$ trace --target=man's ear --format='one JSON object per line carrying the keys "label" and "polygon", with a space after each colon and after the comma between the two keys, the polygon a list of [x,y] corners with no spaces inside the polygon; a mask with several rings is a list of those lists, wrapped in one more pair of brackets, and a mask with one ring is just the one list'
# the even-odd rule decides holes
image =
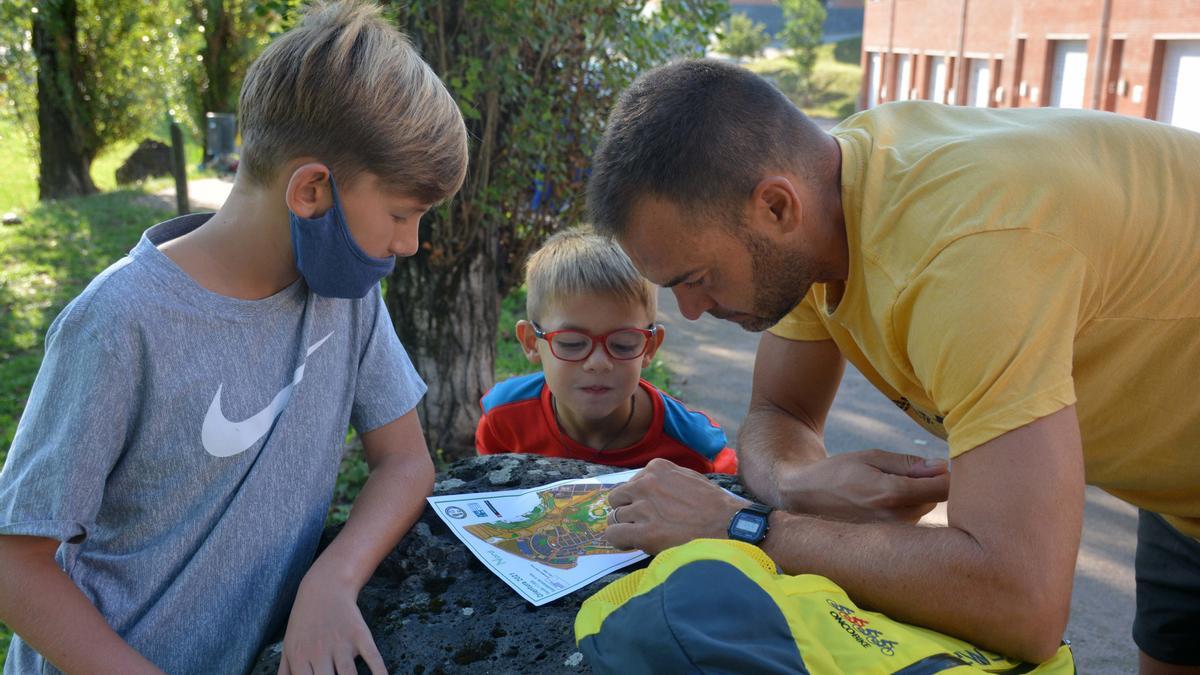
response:
{"label": "man's ear", "polygon": [[331,182],[331,173],[326,165],[316,162],[309,162],[296,167],[293,171],[286,187],[285,200],[289,210],[302,218],[312,218],[321,216],[333,206]]}
{"label": "man's ear", "polygon": [[652,337],[642,358],[642,368],[648,367],[657,351],[665,339],[666,328],[661,324],[656,324],[656,328],[654,336]]}
{"label": "man's ear", "polygon": [[752,224],[760,228],[769,228],[780,234],[790,233],[803,222],[803,204],[793,182],[785,176],[767,176],[757,184],[753,193],[751,218]]}
{"label": "man's ear", "polygon": [[515,332],[516,336],[528,360],[532,363],[541,363],[541,356],[536,344],[537,339],[531,322],[525,320],[521,320],[516,323]]}

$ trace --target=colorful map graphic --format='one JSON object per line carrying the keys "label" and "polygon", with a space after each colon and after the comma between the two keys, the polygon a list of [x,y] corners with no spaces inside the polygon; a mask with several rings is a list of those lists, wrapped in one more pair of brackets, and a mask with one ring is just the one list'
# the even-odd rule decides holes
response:
{"label": "colorful map graphic", "polygon": [[611,486],[598,483],[577,483],[559,486],[537,493],[541,503],[530,512],[522,515],[520,521],[499,521],[469,525],[463,528],[477,538],[503,551],[540,564],[560,569],[571,569],[576,567],[579,556],[622,553],[603,538],[609,511],[607,496]]}

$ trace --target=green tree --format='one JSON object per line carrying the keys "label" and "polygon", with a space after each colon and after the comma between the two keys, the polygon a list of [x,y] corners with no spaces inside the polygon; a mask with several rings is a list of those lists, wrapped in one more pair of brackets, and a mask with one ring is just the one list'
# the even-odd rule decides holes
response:
{"label": "green tree", "polygon": [[180,23],[180,37],[184,56],[182,60],[186,74],[186,98],[196,130],[207,149],[207,129],[205,115],[209,112],[236,113],[241,84],[251,63],[270,40],[294,14],[298,1],[261,2],[254,0],[183,0],[186,19]]}
{"label": "green tree", "polygon": [[0,3],[0,118],[16,121],[16,126],[30,139],[36,138],[36,120],[37,112],[36,89],[37,69],[31,42],[32,38],[30,18],[32,3],[28,0],[7,0]]}
{"label": "green tree", "polygon": [[514,3],[503,0],[411,0],[393,5],[398,21],[455,96],[467,122],[471,140],[469,173],[462,191],[450,202],[422,222],[420,253],[398,265],[387,285],[386,300],[398,332],[430,388],[420,407],[430,446],[448,459],[471,454],[481,395],[492,385],[497,317],[501,298],[519,279],[527,255],[553,231],[581,220],[589,160],[615,98],[641,68],[684,54],[699,55],[726,10],[715,0],[663,0],[657,12],[644,12],[644,0],[536,0]]}
{"label": "green tree", "polygon": [[0,30],[0,64],[5,65],[3,93],[8,114],[15,113],[24,128],[38,139],[39,195],[44,199],[91,193],[96,190],[90,175],[90,164],[100,150],[111,143],[129,137],[170,108],[169,80],[170,64],[176,47],[171,13],[156,5],[136,0],[6,0],[0,5],[4,28]]}
{"label": "green tree", "polygon": [[784,28],[781,34],[782,42],[791,49],[790,59],[795,63],[798,82],[801,90],[810,88],[812,75],[817,58],[817,50],[822,40],[823,25],[826,18],[826,10],[820,0],[780,0],[784,18]]}
{"label": "green tree", "polygon": [[754,21],[747,15],[739,12],[731,15],[723,28],[719,41],[720,51],[737,59],[749,59],[758,57],[769,43],[771,38],[765,33],[765,25]]}

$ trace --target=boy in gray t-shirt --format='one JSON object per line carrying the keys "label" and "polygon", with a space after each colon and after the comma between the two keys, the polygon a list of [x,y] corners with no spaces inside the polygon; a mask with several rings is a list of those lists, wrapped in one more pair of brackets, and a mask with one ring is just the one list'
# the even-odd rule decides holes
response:
{"label": "boy in gray t-shirt", "polygon": [[[455,102],[408,42],[370,7],[342,3],[318,7],[265,51],[248,73],[239,106],[243,138],[242,163],[231,196],[217,214],[180,217],[149,229],[131,253],[100,275],[57,318],[47,334],[45,357],[0,478],[0,618],[16,631],[3,672],[235,673],[247,671],[265,640],[286,627],[282,672],[353,672],[356,655],[381,674],[383,663],[355,602],[361,586],[421,512],[434,475],[414,407],[425,391],[393,329],[377,285],[399,257],[415,253],[421,214],[458,190],[466,170],[466,133]],[[360,433],[371,474],[344,529],[314,562],[313,557],[332,493],[348,423]]]}

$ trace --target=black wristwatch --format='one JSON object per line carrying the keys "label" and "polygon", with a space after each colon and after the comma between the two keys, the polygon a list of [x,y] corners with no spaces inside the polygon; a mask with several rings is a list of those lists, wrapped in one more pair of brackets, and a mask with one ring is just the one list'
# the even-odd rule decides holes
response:
{"label": "black wristwatch", "polygon": [[727,533],[729,538],[757,545],[766,537],[769,527],[769,515],[775,508],[752,502],[750,505],[736,512],[732,518],[727,529]]}

